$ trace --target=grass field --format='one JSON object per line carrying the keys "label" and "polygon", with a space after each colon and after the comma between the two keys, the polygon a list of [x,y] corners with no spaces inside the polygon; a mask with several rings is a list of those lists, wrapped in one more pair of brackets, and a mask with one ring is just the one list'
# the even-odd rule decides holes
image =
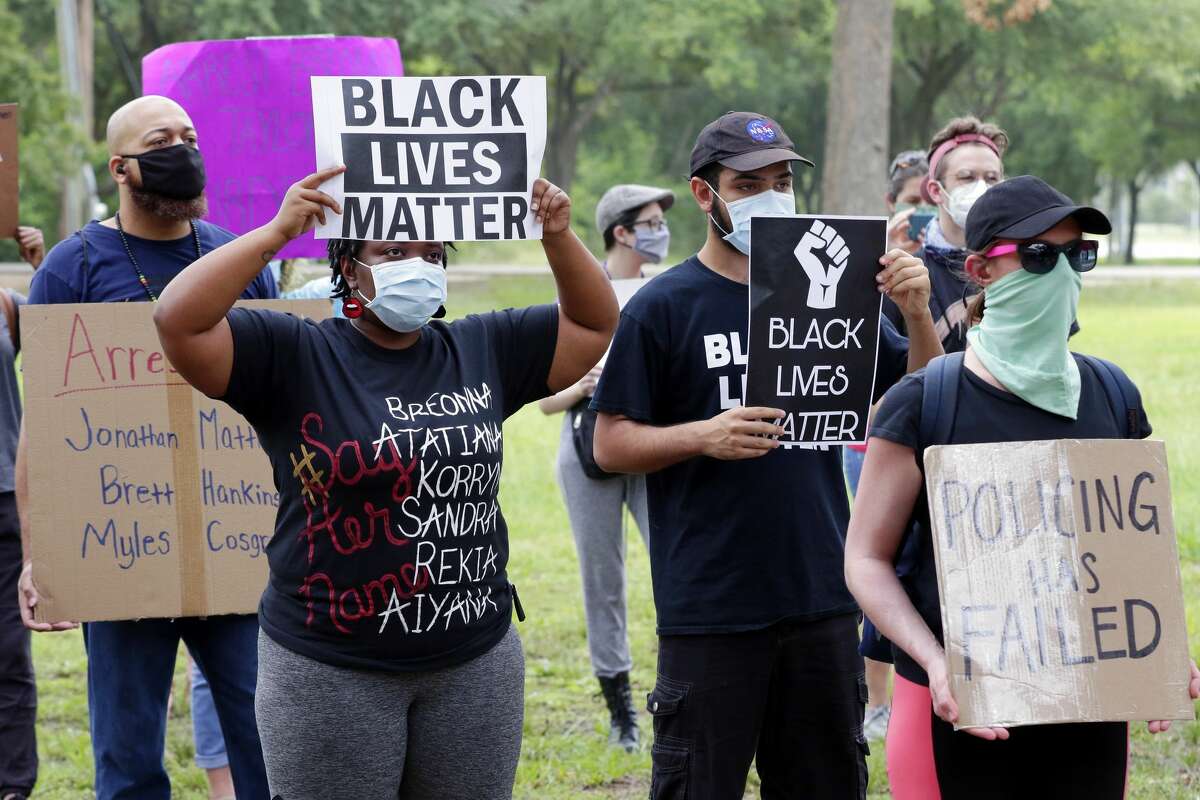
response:
{"label": "grass field", "polygon": [[[502,497],[512,542],[511,576],[520,587],[529,618],[519,627],[527,652],[525,736],[515,796],[531,799],[645,797],[650,767],[648,752],[627,756],[604,745],[604,715],[587,659],[578,572],[571,538],[552,470],[560,418],[545,418],[532,406],[514,417],[506,427],[506,458]],[[1193,653],[1200,653],[1200,428],[1194,421],[1200,369],[1200,283],[1120,284],[1085,291],[1076,349],[1110,358],[1124,366],[1141,388],[1156,435],[1168,442]],[[39,732],[42,770],[37,797],[49,800],[73,800],[90,797],[92,767],[87,728],[85,660],[78,633],[34,636],[41,697]],[[1134,738],[1132,798],[1140,800],[1181,800],[1200,796],[1200,724],[1192,723],[1153,738],[1139,725]],[[653,684],[655,655],[654,618],[647,556],[636,536],[631,536],[628,560],[635,696],[643,696]],[[451,308],[455,312],[552,300],[554,288],[548,278],[519,278],[451,283]],[[174,710],[168,729],[166,757],[177,798],[205,798],[204,776],[191,762],[193,750],[181,658],[178,665]],[[871,758],[871,797],[888,796],[881,747]],[[747,796],[758,796],[752,776]],[[643,714],[644,737],[649,741],[649,723]]]}

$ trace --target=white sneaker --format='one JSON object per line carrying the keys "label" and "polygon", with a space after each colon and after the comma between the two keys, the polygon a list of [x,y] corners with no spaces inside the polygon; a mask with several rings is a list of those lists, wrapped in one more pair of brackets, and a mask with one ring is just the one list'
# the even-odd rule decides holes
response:
{"label": "white sneaker", "polygon": [[863,729],[865,737],[870,741],[883,740],[886,736],[890,715],[890,705],[883,705],[871,708],[866,711]]}

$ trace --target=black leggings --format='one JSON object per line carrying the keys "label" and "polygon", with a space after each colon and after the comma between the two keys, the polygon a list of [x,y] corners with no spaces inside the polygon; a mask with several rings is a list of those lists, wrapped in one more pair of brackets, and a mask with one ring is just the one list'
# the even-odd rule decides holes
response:
{"label": "black leggings", "polygon": [[935,764],[942,800],[988,800],[1051,798],[1058,800],[1122,800],[1125,794],[1128,760],[1128,724],[1120,722],[1021,726],[1010,729],[1008,741],[987,741],[960,731],[935,716],[932,725],[932,739]]}

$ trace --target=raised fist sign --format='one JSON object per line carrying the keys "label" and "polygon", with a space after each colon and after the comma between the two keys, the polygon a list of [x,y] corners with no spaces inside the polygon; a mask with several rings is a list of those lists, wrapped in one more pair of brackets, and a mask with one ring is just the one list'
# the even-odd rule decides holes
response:
{"label": "raised fist sign", "polygon": [[815,309],[830,309],[836,306],[836,288],[845,270],[850,252],[841,236],[831,227],[814,218],[810,230],[805,233],[795,249],[794,254],[810,281],[807,303],[808,307]]}

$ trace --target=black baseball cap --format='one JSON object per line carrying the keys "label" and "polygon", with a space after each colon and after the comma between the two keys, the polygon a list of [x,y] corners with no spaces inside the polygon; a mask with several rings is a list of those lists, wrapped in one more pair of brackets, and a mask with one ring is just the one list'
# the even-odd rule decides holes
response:
{"label": "black baseball cap", "polygon": [[1037,177],[1025,175],[1008,179],[992,186],[975,202],[968,215],[965,228],[967,248],[980,253],[995,239],[1010,239],[1021,240],[1033,238],[1070,217],[1076,220],[1085,234],[1109,234],[1112,230],[1111,223],[1101,211],[1093,207],[1076,205],[1073,200]]}
{"label": "black baseball cap", "polygon": [[794,144],[776,121],[761,114],[731,111],[705,126],[698,135],[690,159],[690,176],[695,176],[698,171],[715,162],[740,172],[757,169],[782,161],[799,161],[811,167],[814,163],[793,151]]}

